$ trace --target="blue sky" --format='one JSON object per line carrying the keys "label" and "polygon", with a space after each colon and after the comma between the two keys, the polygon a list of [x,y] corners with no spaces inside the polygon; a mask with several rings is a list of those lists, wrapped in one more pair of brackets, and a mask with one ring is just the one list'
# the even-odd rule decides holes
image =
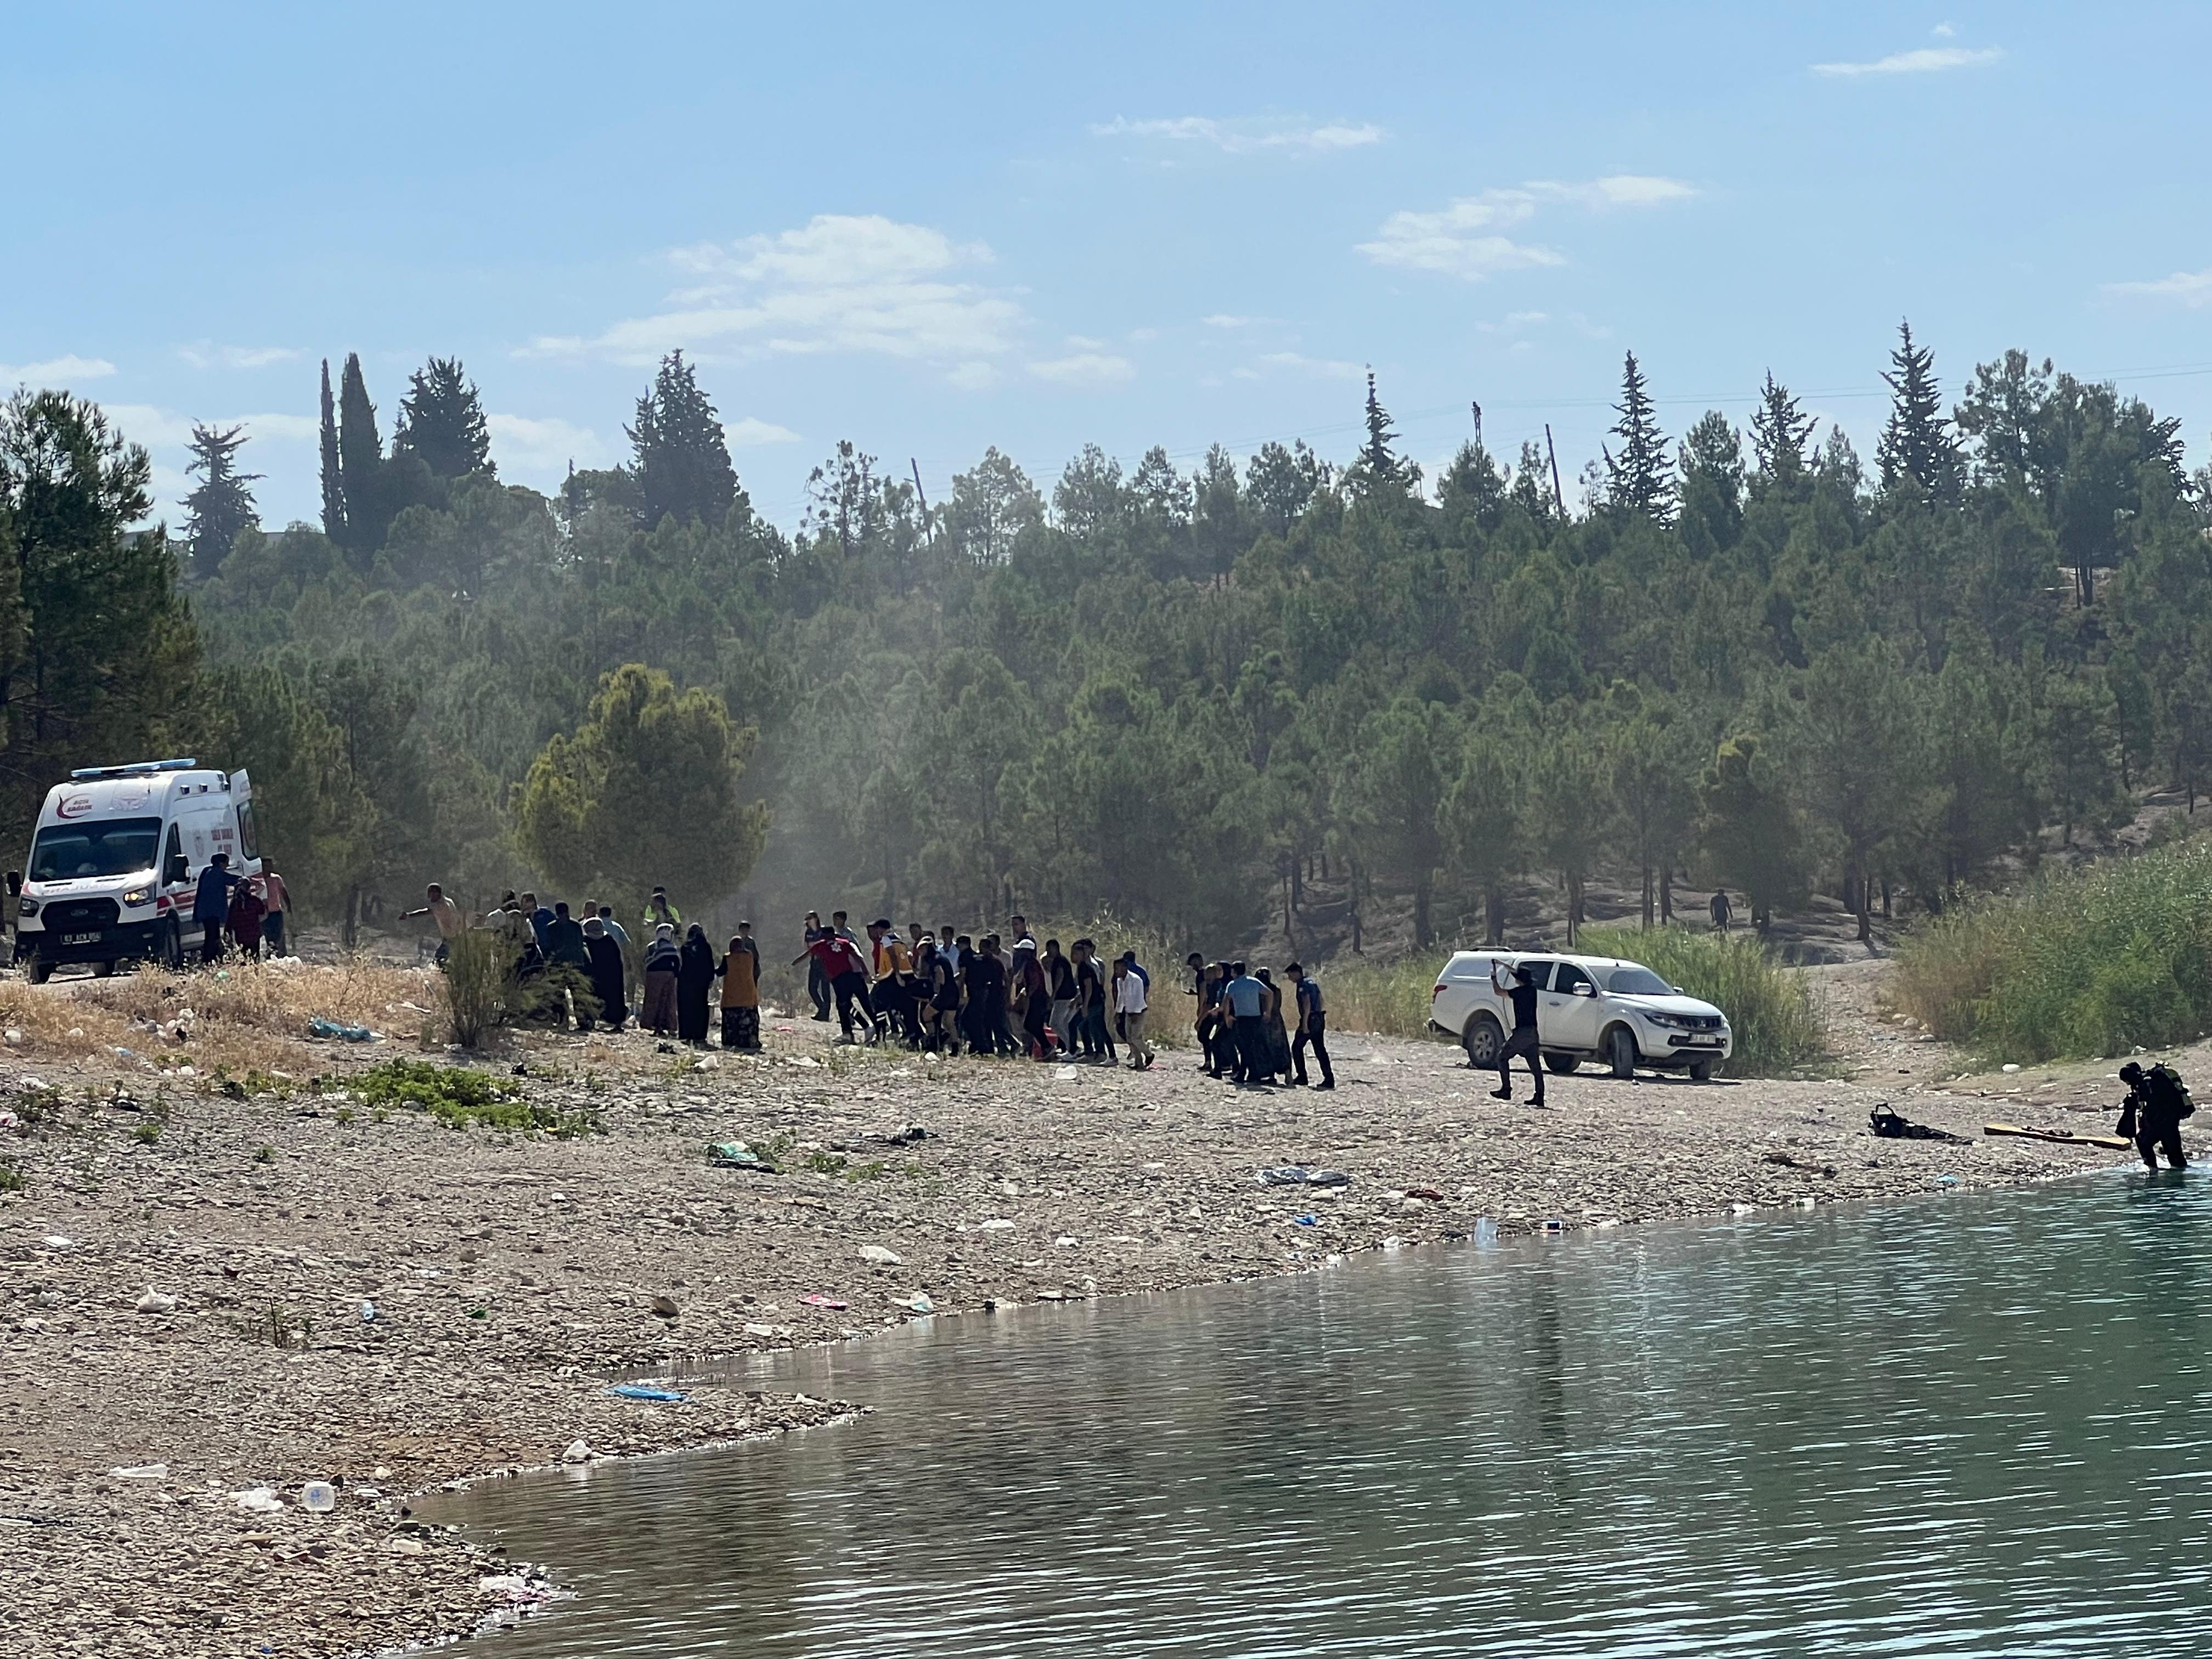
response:
{"label": "blue sky", "polygon": [[116,409],[175,499],[189,421],[248,421],[265,520],[313,516],[316,362],[360,350],[387,430],[407,371],[432,352],[459,355],[483,390],[503,474],[536,485],[624,454],[622,428],[659,352],[680,344],[697,358],[758,509],[793,525],[810,468],[847,436],[902,473],[915,457],[933,499],[993,443],[1047,486],[1086,440],[1133,463],[1152,443],[1182,459],[1300,436],[1336,458],[1354,447],[1363,366],[1372,365],[1411,453],[1432,469],[1468,433],[1470,399],[1504,457],[1551,421],[1568,477],[1598,452],[1626,349],[1644,360],[1671,432],[1716,405],[1742,420],[1768,368],[1871,453],[1887,351],[1908,316],[1953,393],[1972,366],[2016,344],[2181,415],[2195,465],[2212,434],[2212,10],[2174,5],[1581,8],[1265,5],[1092,8],[408,6],[185,9],[0,3],[0,98],[16,141],[0,224],[0,380],[65,384]]}

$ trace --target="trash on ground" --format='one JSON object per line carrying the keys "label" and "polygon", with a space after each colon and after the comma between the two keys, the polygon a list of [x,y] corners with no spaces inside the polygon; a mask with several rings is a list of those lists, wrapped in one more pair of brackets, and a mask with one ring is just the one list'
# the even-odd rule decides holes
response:
{"label": "trash on ground", "polygon": [[874,1244],[866,1244],[860,1247],[859,1255],[863,1261],[878,1266],[894,1266],[903,1265],[903,1258],[887,1248]]}
{"label": "trash on ground", "polygon": [[930,1314],[935,1311],[933,1301],[927,1293],[918,1292],[904,1299],[894,1298],[894,1305],[902,1307],[918,1314]]}
{"label": "trash on ground", "polygon": [[1410,1187],[1404,1191],[1406,1197],[1433,1202],[1444,1202],[1444,1195],[1437,1189],[1428,1187]]}
{"label": "trash on ground", "polygon": [[664,1319],[674,1319],[679,1316],[680,1308],[674,1299],[664,1294],[656,1294],[651,1297],[648,1305],[654,1315]]}
{"label": "trash on ground", "polygon": [[1971,1144],[1969,1138],[1928,1126],[1911,1122],[1893,1110],[1884,1102],[1869,1115],[1872,1133],[1880,1138],[1928,1139],[1955,1144]]}
{"label": "trash on ground", "polygon": [[801,1297],[800,1301],[805,1305],[831,1310],[845,1310],[851,1305],[848,1301],[817,1292]]}
{"label": "trash on ground", "polygon": [[317,1480],[306,1483],[301,1491],[301,1505],[307,1512],[316,1514],[330,1513],[337,1507],[337,1492],[334,1486],[328,1481]]}
{"label": "trash on ground", "polygon": [[744,1142],[732,1141],[723,1143],[710,1143],[708,1148],[711,1167],[744,1170],[771,1174],[781,1173],[770,1161]]}
{"label": "trash on ground", "polygon": [[163,1462],[137,1466],[119,1467],[110,1470],[111,1478],[136,1480],[166,1480],[168,1475],[168,1466]]}
{"label": "trash on ground", "polygon": [[239,1509],[251,1512],[265,1513],[279,1512],[285,1507],[282,1499],[274,1489],[265,1486],[260,1486],[234,1492],[233,1498]]}
{"label": "trash on ground", "polygon": [[585,1440],[579,1438],[569,1444],[562,1454],[562,1462],[568,1464],[580,1464],[590,1462],[594,1455]]}
{"label": "trash on ground", "polygon": [[1076,1080],[1080,1075],[1079,1070],[1075,1065],[1063,1065],[1057,1067],[1055,1073],[1055,1080],[1066,1081]]}
{"label": "trash on ground", "polygon": [[376,1034],[367,1026],[352,1024],[317,1015],[308,1020],[307,1029],[309,1036],[356,1043],[368,1042],[376,1039]]}
{"label": "trash on ground", "polygon": [[164,1314],[173,1312],[176,1306],[176,1297],[155,1291],[149,1286],[133,1305],[139,1313]]}
{"label": "trash on ground", "polygon": [[611,1395],[629,1400],[664,1403],[689,1403],[688,1396],[680,1392],[647,1384],[623,1383],[612,1386],[608,1391]]}
{"label": "trash on ground", "polygon": [[982,1221],[980,1224],[980,1230],[985,1231],[1001,1231],[1013,1229],[1017,1224],[1012,1220],[1002,1218],[994,1218]]}

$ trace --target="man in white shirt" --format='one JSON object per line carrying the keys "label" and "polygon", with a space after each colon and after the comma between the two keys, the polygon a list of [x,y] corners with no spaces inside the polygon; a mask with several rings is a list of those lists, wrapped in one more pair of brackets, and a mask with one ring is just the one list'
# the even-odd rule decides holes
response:
{"label": "man in white shirt", "polygon": [[1121,1016],[1123,1039],[1132,1054],[1131,1070],[1149,1070],[1154,1058],[1145,1037],[1145,1020],[1147,1006],[1147,982],[1145,975],[1132,966],[1113,981],[1117,1012]]}

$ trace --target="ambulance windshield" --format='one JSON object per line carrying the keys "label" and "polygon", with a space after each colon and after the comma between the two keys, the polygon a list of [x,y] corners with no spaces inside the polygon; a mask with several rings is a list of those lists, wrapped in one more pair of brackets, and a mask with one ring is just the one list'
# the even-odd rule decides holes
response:
{"label": "ambulance windshield", "polygon": [[154,868],[161,826],[161,818],[148,817],[47,826],[37,832],[27,879],[40,883],[125,875]]}

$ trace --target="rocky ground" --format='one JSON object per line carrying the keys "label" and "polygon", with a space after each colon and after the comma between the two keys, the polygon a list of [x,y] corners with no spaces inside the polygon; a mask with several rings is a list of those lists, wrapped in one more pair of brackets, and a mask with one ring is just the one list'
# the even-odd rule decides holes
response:
{"label": "rocky ground", "polygon": [[[2077,1171],[2112,1155],[1978,1135],[1987,1115],[2104,1127],[2116,1090],[2091,1072],[1959,1080],[1963,1061],[1886,1013],[1871,965],[1820,970],[1838,1033],[1837,1080],[1804,1083],[1552,1078],[1546,1107],[1496,1102],[1450,1046],[1339,1035],[1336,1091],[1239,1090],[1203,1077],[1186,1048],[1146,1073],[836,1049],[812,1022],[773,1021],[764,1057],[668,1052],[641,1035],[531,1037],[489,1067],[527,1098],[591,1126],[574,1136],[456,1128],[361,1098],[359,1073],[410,1043],[331,1048],[320,1091],[204,1087],[170,1097],[161,1127],[142,1077],[96,1060],[0,1060],[21,1136],[0,1144],[20,1185],[0,1198],[0,1634],[9,1654],[360,1654],[467,1630],[495,1611],[543,1595],[541,1580],[407,1514],[405,1494],[512,1467],[684,1447],[827,1421],[836,1404],[683,1383],[684,1404],[631,1401],[609,1392],[622,1379],[678,1377],[702,1357],[854,1337],[918,1316],[985,1317],[992,1307],[1314,1269],[1349,1251],[1462,1236],[1486,1217],[1510,1233],[1990,1186]],[[1964,1141],[1875,1139],[1866,1115],[1881,1100]],[[1341,1188],[1261,1185],[1258,1170],[1293,1163],[1346,1172]],[[768,1154],[781,1174],[713,1167],[707,1147],[737,1139]],[[306,1512],[307,1481],[341,1483],[334,1513]]]}

